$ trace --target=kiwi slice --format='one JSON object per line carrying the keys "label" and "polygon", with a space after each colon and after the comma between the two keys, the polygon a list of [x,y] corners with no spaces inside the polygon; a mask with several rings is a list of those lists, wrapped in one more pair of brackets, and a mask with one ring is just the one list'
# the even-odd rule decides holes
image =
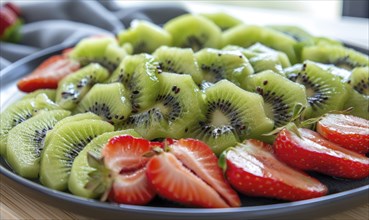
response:
{"label": "kiwi slice", "polygon": [[172,37],[172,45],[175,46],[185,48],[192,48],[195,52],[201,49],[206,47],[215,48],[219,48],[221,45],[221,31],[219,27],[211,21],[206,18],[199,15],[186,14],[177,17],[169,21],[164,25],[164,29],[170,33]]}
{"label": "kiwi slice", "polygon": [[110,84],[95,84],[91,89],[84,97],[78,105],[74,111],[74,113],[91,112],[102,117],[106,121],[114,125],[126,119],[130,114],[132,110],[131,105],[128,99],[126,98],[127,94],[126,90],[121,83],[114,83]]}
{"label": "kiwi slice", "polygon": [[100,83],[105,81],[109,76],[109,74],[107,70],[99,64],[93,63],[79,70],[74,73],[67,76],[61,81],[59,83],[58,88],[56,94],[56,101],[63,109],[71,110],[76,107],[76,106],[83,97],[95,83]]}
{"label": "kiwi slice", "polygon": [[69,54],[69,58],[70,57],[79,61],[82,66],[85,66],[91,63],[98,63],[103,66],[111,72],[114,71],[121,61],[127,54],[127,53],[124,49],[120,47],[115,39],[111,37],[92,37],[81,40]]}
{"label": "kiwi slice", "polygon": [[259,94],[263,97],[264,101],[264,109],[267,117],[274,121],[275,127],[280,127],[290,122],[293,115],[293,111],[296,104],[300,104],[305,107],[307,107],[307,100],[305,92],[305,87],[299,84],[295,83],[280,75],[269,70],[250,76],[244,88],[249,91],[254,92]]}
{"label": "kiwi slice", "polygon": [[204,13],[199,15],[203,16],[212,21],[223,31],[235,26],[236,26],[242,23],[242,21],[224,12],[218,12],[214,13]]}
{"label": "kiwi slice", "polygon": [[58,121],[70,115],[70,111],[60,110],[55,110],[51,111],[45,111],[16,126],[10,130],[8,135],[7,150],[7,161],[16,173],[26,178],[37,178],[39,173],[41,152],[44,146],[44,140],[47,132],[53,128]]}
{"label": "kiwi slice", "polygon": [[203,112],[197,116],[199,120],[195,126],[191,127],[187,137],[199,139],[207,143],[212,149],[218,155],[225,149],[247,138],[260,138],[262,134],[271,131],[273,128],[273,121],[268,118],[265,114],[263,106],[263,99],[260,95],[246,91],[240,88],[227,80],[222,80],[205,90],[205,107]]}
{"label": "kiwi slice", "polygon": [[88,144],[84,148],[75,159],[72,166],[70,175],[68,183],[68,188],[70,192],[76,195],[87,198],[96,198],[102,196],[92,191],[85,188],[86,184],[90,181],[91,177],[88,174],[92,172],[96,170],[96,169],[90,166],[87,159],[87,154],[91,153],[97,157],[97,158],[101,157],[101,151],[105,144],[112,138],[116,136],[125,135],[130,135],[136,137],[140,137],[140,135],[132,129],[128,129],[130,130],[125,130],[105,133],[96,137]]}
{"label": "kiwi slice", "polygon": [[320,46],[343,46],[343,43],[339,41],[329,38],[325,37],[313,37],[314,43],[315,45]]}
{"label": "kiwi slice", "polygon": [[177,139],[182,137],[196,121],[196,118],[200,113],[203,106],[202,94],[197,86],[189,75],[182,75],[170,73],[163,73],[158,76],[160,83],[159,95],[157,95],[155,104],[149,109],[140,113],[131,115],[125,123],[124,122],[123,128],[133,128],[141,135],[145,138],[151,140],[157,138],[164,138],[168,137]]}
{"label": "kiwi slice", "polygon": [[267,27],[271,28],[278,31],[290,36],[299,42],[304,42],[310,45],[313,45],[314,43],[313,36],[305,30],[299,27],[291,25],[268,25]]}
{"label": "kiwi slice", "polygon": [[46,95],[42,93],[37,95],[36,97],[18,101],[14,103],[4,110],[0,115],[0,154],[5,157],[6,155],[6,151],[7,139],[9,131],[14,127],[19,124],[27,120],[38,113],[43,110],[47,110],[62,109],[49,99]]}
{"label": "kiwi slice", "polygon": [[41,94],[45,94],[51,101],[55,101],[56,94],[56,90],[54,89],[39,89],[37,90],[36,90],[32,92],[27,94],[21,98],[21,100],[30,99],[30,98],[34,98],[38,95]]}
{"label": "kiwi slice", "polygon": [[158,92],[159,81],[157,77],[158,72],[162,72],[161,71],[159,64],[154,58],[154,57],[148,54],[141,54],[137,55],[131,55],[126,57],[122,62],[117,69],[113,74],[108,81],[111,82],[119,82],[123,83],[128,92],[127,96],[131,103],[132,109],[132,113],[140,112],[152,106],[159,91]]}
{"label": "kiwi slice", "polygon": [[294,64],[297,62],[298,58],[295,51],[295,46],[297,41],[291,37],[273,29],[259,26],[251,25],[239,25],[228,30],[223,33],[223,47],[229,45],[237,45],[245,48],[250,46],[258,42],[274,49],[284,52],[288,57],[291,63]]}
{"label": "kiwi slice", "polygon": [[305,61],[301,67],[300,71],[298,73],[291,71],[286,70],[286,74],[289,79],[305,86],[307,98],[308,105],[305,116],[308,117],[318,117],[330,111],[337,110],[342,110],[342,109],[347,97],[347,91],[344,84],[342,82],[340,77],[336,76],[325,70],[318,64],[314,62],[310,61]]}
{"label": "kiwi slice", "polygon": [[322,63],[335,65],[335,66],[349,70],[351,70],[357,67],[368,66],[369,64],[369,57],[366,55],[352,49],[347,48],[340,46],[323,45],[325,46],[312,46],[303,48],[302,53],[302,60],[309,60]]}
{"label": "kiwi slice", "polygon": [[231,51],[221,50],[209,48],[205,48],[195,54],[198,64],[201,70],[204,77],[204,80],[213,83],[217,82],[223,79],[227,79],[232,82],[238,85],[249,75],[254,73],[253,69],[247,58],[239,51]]}
{"label": "kiwi slice", "polygon": [[130,43],[133,47],[133,54],[144,53],[151,53],[155,51],[159,47],[163,45],[170,45],[172,40],[171,35],[166,31],[160,27],[152,23],[146,21],[140,20],[135,20],[131,23],[131,27],[127,30],[124,30],[118,34],[119,44]]}
{"label": "kiwi slice", "polygon": [[170,72],[180,74],[186,74],[191,75],[194,81],[198,84],[202,83],[203,78],[196,60],[193,50],[190,48],[182,48],[162,46],[155,51],[153,55],[159,63],[161,69],[166,72]]}
{"label": "kiwi slice", "polygon": [[352,107],[354,109],[349,113],[359,117],[369,119],[369,67],[359,67],[352,70],[351,74],[347,83],[351,88],[349,91],[349,96],[345,104],[344,109]]}
{"label": "kiwi slice", "polygon": [[104,121],[87,119],[85,120],[70,122],[59,127],[56,131],[52,132],[52,137],[44,149],[41,157],[40,180],[42,184],[50,188],[62,191],[67,189],[69,175],[74,159],[85,146],[94,138],[103,133],[113,131],[115,127]]}

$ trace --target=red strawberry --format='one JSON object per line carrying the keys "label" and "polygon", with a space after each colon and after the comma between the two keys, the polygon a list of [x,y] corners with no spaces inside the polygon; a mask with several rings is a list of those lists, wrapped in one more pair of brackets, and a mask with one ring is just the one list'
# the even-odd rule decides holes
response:
{"label": "red strawberry", "polygon": [[274,152],[279,159],[291,166],[303,170],[314,171],[337,177],[353,179],[360,179],[369,176],[369,159],[362,155],[339,146],[325,139],[316,132],[302,128],[297,129],[301,137],[285,128],[277,135],[274,145]]}
{"label": "red strawberry", "polygon": [[8,3],[5,3],[3,7],[10,9],[16,16],[20,16],[21,15],[21,11],[19,7],[16,5],[10,2],[6,2]]}
{"label": "red strawberry", "polygon": [[80,66],[78,62],[71,60],[64,56],[60,55],[56,55],[51,57],[46,60],[30,74],[25,77],[19,81],[17,85],[20,90],[26,92],[31,92],[38,89],[46,88],[50,88],[54,89],[58,87],[58,82],[67,75],[70,74],[79,69]]}
{"label": "red strawberry", "polygon": [[292,201],[308,199],[322,196],[327,193],[327,188],[317,180],[278,161],[272,152],[272,146],[256,140],[248,140],[248,141],[228,150],[222,154],[221,158],[226,160],[226,176],[228,180],[234,188],[245,195],[269,197]]}
{"label": "red strawberry", "polygon": [[218,160],[211,148],[204,143],[200,141],[192,139],[182,139],[178,141],[172,141],[172,144],[168,147],[170,152],[174,154],[182,163],[182,164],[193,172],[210,186],[227,202],[229,206],[234,207],[240,206],[240,200],[237,194],[230,186],[224,177],[221,169],[218,165]]}
{"label": "red strawberry", "polygon": [[317,124],[317,132],[327,139],[343,147],[356,152],[364,154],[369,152],[369,121],[365,119],[349,115],[339,114],[328,114],[321,119]]}
{"label": "red strawberry", "polygon": [[194,174],[181,163],[173,154],[167,152],[163,152],[152,157],[148,163],[146,174],[150,182],[160,196],[179,203],[191,206],[196,206],[210,208],[225,208],[229,206],[215,190]]}
{"label": "red strawberry", "polygon": [[17,15],[10,9],[6,7],[1,7],[0,10],[0,36],[2,37],[7,29],[17,21]]}
{"label": "red strawberry", "polygon": [[[99,175],[111,178],[107,181],[102,179],[102,181],[110,182],[106,188],[106,193],[103,198],[109,193],[109,199],[115,202],[119,203],[141,205],[147,204],[156,195],[155,191],[147,181],[146,172],[146,168],[145,166],[149,159],[149,158],[142,156],[151,150],[151,143],[145,139],[132,137],[127,135],[113,137],[104,147],[102,151],[103,159],[105,167],[103,168],[108,170],[109,174],[107,175]],[[100,185],[96,184],[90,183],[90,185]]]}

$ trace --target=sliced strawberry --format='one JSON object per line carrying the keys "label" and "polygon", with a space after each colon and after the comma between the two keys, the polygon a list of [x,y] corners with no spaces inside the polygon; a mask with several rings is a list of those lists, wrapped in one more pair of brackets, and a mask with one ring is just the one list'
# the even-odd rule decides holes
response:
{"label": "sliced strawberry", "polygon": [[219,195],[213,188],[208,185],[188,169],[184,167],[182,163],[171,153],[163,152],[152,157],[148,163],[146,174],[150,182],[160,196],[179,203],[191,206],[196,206],[210,208],[224,208],[229,206]]}
{"label": "sliced strawberry", "polygon": [[19,81],[17,85],[20,90],[26,92],[31,92],[38,89],[42,89],[49,88],[53,89],[57,88],[59,81],[67,75],[72,73],[79,69],[80,66],[79,63],[64,56],[60,55],[56,55],[51,57],[46,60],[30,74],[25,77]]}
{"label": "sliced strawberry", "polygon": [[241,203],[239,198],[237,194],[230,186],[224,177],[221,169],[218,165],[218,159],[209,146],[202,142],[194,139],[182,139],[178,141],[172,141],[172,143],[169,147],[170,152],[174,154],[183,164],[184,166],[188,168],[209,185],[218,192],[221,197],[227,202],[229,206],[234,207],[239,207]]}
{"label": "sliced strawberry", "polygon": [[16,16],[20,16],[21,15],[21,11],[19,7],[16,5],[10,2],[6,2],[8,3],[5,3],[3,7],[10,9]]}
{"label": "sliced strawberry", "polygon": [[148,203],[156,194],[154,189],[149,184],[147,180],[146,173],[146,169],[145,167],[131,173],[123,174],[116,176],[113,182],[112,188],[110,192],[109,198],[113,201],[118,203],[140,205],[144,205]]}
{"label": "sliced strawberry", "polygon": [[231,185],[244,195],[268,197],[292,201],[308,199],[322,196],[327,193],[327,188],[317,180],[299,171],[292,168],[277,160],[273,154],[271,145],[255,140],[249,140],[227,151],[222,155],[226,160],[226,176]]}
{"label": "sliced strawberry", "polygon": [[0,37],[2,37],[7,29],[17,21],[17,15],[10,9],[6,7],[1,7],[0,10]]}
{"label": "sliced strawberry", "polygon": [[149,159],[150,158],[143,157],[144,153],[150,151],[152,146],[150,142],[141,138],[136,138],[126,135],[113,137],[104,147],[102,151],[105,167],[110,170],[113,178],[109,198],[111,200],[118,203],[133,204],[141,204],[139,205],[147,204],[155,195],[155,191],[149,184],[145,173],[146,169],[145,166]]}
{"label": "sliced strawberry", "polygon": [[364,154],[369,152],[369,120],[349,115],[339,114],[328,114],[321,119],[317,124],[317,132],[327,139],[347,149],[360,153]]}
{"label": "sliced strawberry", "polygon": [[336,144],[325,139],[316,132],[302,128],[298,128],[301,138],[296,134],[284,128],[277,136],[274,145],[274,150],[277,157],[289,165],[302,170],[314,171],[337,177],[353,179],[360,179],[369,176],[369,159],[362,155],[344,148]]}

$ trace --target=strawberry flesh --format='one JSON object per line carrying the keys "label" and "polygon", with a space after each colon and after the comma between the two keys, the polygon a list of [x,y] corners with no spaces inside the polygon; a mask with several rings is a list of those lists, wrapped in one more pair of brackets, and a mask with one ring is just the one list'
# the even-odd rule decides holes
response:
{"label": "strawberry flesh", "polygon": [[315,132],[304,128],[299,128],[299,132],[302,137],[301,138],[294,133],[284,128],[277,136],[274,146],[275,153],[279,159],[291,166],[302,170],[319,172],[327,175],[344,178],[353,179],[361,179],[369,176],[369,159],[362,155],[344,148],[323,138],[322,136]]}
{"label": "strawberry flesh", "polygon": [[227,178],[233,187],[243,194],[251,196],[258,196],[275,198],[285,200],[294,201],[308,199],[322,196],[327,193],[327,188],[317,180],[299,171],[294,169],[279,161],[276,158],[272,153],[272,146],[256,140],[249,140],[244,143],[240,144],[236,147],[229,150],[225,154],[227,166],[226,173]]}
{"label": "strawberry flesh", "polygon": [[24,92],[30,92],[34,91],[38,89],[56,89],[60,80],[66,76],[78,70],[80,66],[79,63],[66,57],[62,55],[56,55],[51,57],[46,60],[30,74],[20,80],[17,85],[20,90]]}
{"label": "strawberry flesh", "polygon": [[359,153],[364,154],[369,152],[369,121],[362,118],[357,117],[349,115],[337,114],[329,114],[321,119],[317,124],[317,132],[325,138],[345,148]]}
{"label": "strawberry flesh", "polygon": [[224,177],[221,169],[218,165],[218,159],[209,146],[202,142],[197,140],[191,139],[182,139],[176,142],[172,142],[173,144],[169,146],[170,152],[172,153],[182,162],[185,167],[189,169],[209,185],[218,192],[221,197],[227,202],[229,206],[234,207],[239,207],[241,204],[240,200],[237,194],[230,186]]}
{"label": "strawberry flesh", "polygon": [[158,194],[166,199],[190,206],[195,206],[207,208],[225,208],[229,206],[219,195],[216,191],[188,169],[184,167],[182,163],[173,154],[166,152],[156,155],[150,159],[147,165],[147,170],[146,175]]}

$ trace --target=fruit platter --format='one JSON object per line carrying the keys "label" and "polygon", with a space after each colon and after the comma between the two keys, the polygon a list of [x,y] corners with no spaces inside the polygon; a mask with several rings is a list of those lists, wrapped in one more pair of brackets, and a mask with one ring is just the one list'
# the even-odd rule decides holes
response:
{"label": "fruit platter", "polygon": [[333,39],[315,36],[296,26],[261,26],[244,24],[238,19],[223,13],[197,15],[188,14],[177,17],[160,26],[144,21],[134,21],[129,28],[118,33],[116,38],[108,36],[92,36],[70,45],[59,45],[22,59],[1,72],[0,177],[9,179],[20,191],[48,204],[91,217],[146,219],[212,219],[279,218],[323,215],[350,208],[365,201],[369,192],[369,62],[368,51],[351,47]]}

